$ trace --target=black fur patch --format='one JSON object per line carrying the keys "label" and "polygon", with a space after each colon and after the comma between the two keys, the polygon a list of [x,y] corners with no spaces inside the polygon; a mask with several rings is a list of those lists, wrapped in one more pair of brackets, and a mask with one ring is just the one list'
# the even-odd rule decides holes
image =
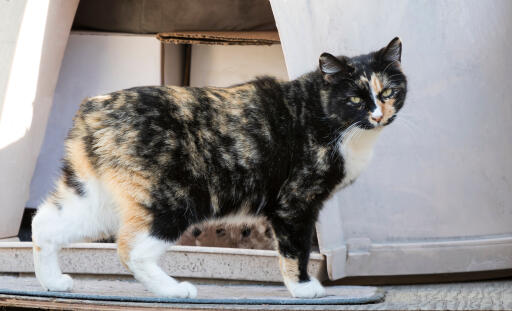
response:
{"label": "black fur patch", "polygon": [[70,164],[67,160],[63,160],[62,171],[62,177],[65,184],[70,188],[74,190],[74,192],[80,196],[84,196],[85,192],[83,184],[79,181],[75,173]]}

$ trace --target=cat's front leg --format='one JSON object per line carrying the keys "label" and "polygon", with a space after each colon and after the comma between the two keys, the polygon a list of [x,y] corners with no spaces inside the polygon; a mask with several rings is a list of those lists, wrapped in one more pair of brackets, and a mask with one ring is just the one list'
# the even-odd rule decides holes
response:
{"label": "cat's front leg", "polygon": [[270,218],[278,244],[279,257],[279,264],[284,282],[293,297],[300,298],[309,298],[322,297],[326,295],[325,289],[318,280],[308,274],[307,269],[311,245],[312,232],[313,232],[315,217],[306,212],[301,215],[296,210],[292,212],[280,211]]}

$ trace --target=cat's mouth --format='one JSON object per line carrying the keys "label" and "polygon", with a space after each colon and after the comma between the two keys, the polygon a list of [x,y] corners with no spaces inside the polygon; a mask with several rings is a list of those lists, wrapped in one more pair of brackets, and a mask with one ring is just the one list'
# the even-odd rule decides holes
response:
{"label": "cat's mouth", "polygon": [[394,121],[396,117],[396,114],[395,114],[385,120],[381,120],[375,121],[377,120],[368,119],[368,122],[365,122],[361,127],[365,129],[369,129],[380,128],[388,125]]}

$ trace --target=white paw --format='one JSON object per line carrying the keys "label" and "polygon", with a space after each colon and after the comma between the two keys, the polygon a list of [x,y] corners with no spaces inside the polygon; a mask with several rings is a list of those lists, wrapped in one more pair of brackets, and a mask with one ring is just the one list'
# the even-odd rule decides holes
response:
{"label": "white paw", "polygon": [[197,295],[197,290],[195,286],[188,282],[182,282],[172,286],[164,288],[161,289],[154,293],[158,296],[170,298],[195,298]]}
{"label": "white paw", "polygon": [[187,293],[187,295],[183,297],[185,298],[193,298],[197,297],[197,291],[196,287],[192,284],[188,282],[182,282],[180,283],[179,283],[178,287],[183,288]]}
{"label": "white paw", "polygon": [[320,283],[316,278],[310,277],[310,281],[306,282],[298,282],[300,283],[292,282],[288,283],[287,286],[293,297],[298,298],[317,298],[326,296],[326,292],[324,287]]}
{"label": "white paw", "polygon": [[70,291],[73,287],[73,281],[71,277],[66,274],[62,274],[57,277],[47,280],[44,282],[43,287],[49,291]]}

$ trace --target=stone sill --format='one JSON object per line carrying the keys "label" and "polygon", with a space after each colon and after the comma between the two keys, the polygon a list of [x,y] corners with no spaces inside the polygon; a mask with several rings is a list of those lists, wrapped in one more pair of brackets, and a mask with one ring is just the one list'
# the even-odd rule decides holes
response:
{"label": "stone sill", "polygon": [[[278,256],[276,251],[264,250],[242,249],[190,246],[171,246],[161,260],[161,266],[168,274],[177,277],[192,278],[270,282],[282,282],[278,264]],[[116,244],[112,243],[75,243],[69,245],[61,251],[59,256],[62,269],[64,273],[79,274],[130,275],[129,271],[121,264],[118,258]],[[0,273],[33,273],[32,248],[32,242],[0,242]],[[327,280],[325,260],[323,255],[315,252],[311,254],[309,273],[321,280]]]}

